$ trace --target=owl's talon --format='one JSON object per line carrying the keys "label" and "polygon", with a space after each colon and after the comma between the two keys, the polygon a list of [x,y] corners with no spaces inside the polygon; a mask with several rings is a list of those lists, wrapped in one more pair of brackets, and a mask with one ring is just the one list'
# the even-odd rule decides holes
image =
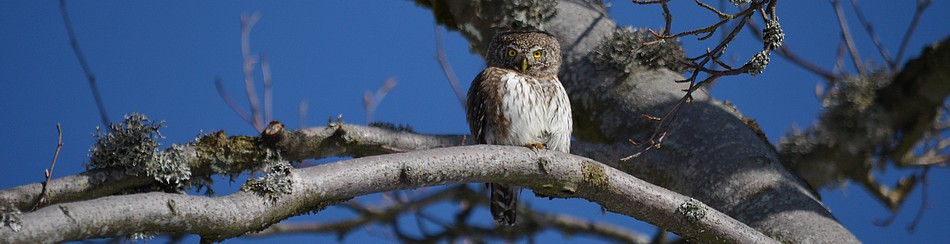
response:
{"label": "owl's talon", "polygon": [[545,145],[542,143],[530,143],[525,146],[537,152],[538,151],[545,149]]}

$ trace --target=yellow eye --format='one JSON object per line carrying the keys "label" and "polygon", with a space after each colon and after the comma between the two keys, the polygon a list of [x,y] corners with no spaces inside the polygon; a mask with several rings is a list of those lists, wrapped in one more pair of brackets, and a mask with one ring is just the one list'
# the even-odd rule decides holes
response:
{"label": "yellow eye", "polygon": [[542,52],[539,50],[537,50],[533,52],[534,59],[535,58],[540,58],[542,56]]}
{"label": "yellow eye", "polygon": [[509,57],[513,57],[517,55],[517,51],[513,49],[509,49],[507,53]]}

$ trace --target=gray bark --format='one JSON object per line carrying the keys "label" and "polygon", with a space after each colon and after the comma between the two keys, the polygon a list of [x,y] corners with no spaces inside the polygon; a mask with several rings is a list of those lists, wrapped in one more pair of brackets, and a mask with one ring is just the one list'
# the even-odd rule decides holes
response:
{"label": "gray bark", "polygon": [[776,243],[772,239],[734,219],[690,198],[640,180],[620,171],[583,157],[552,151],[537,152],[522,147],[478,145],[447,148],[361,158],[290,171],[287,175],[294,189],[290,192],[273,198],[262,197],[254,192],[240,192],[221,197],[209,197],[157,192],[104,197],[78,202],[57,204],[24,214],[20,220],[22,229],[0,228],[0,243],[44,243],[128,235],[140,232],[193,233],[201,235],[204,241],[215,241],[261,230],[282,219],[308,212],[321,210],[325,207],[353,197],[379,192],[438,185],[487,181],[515,184],[530,187],[540,194],[561,197],[580,197],[597,202],[609,210],[649,221],[674,231],[691,240],[706,242],[719,241],[734,243]]}
{"label": "gray bark", "polygon": [[[627,162],[620,162],[618,155],[598,159],[639,178],[698,199],[782,242],[810,243],[819,242],[858,242],[856,238],[835,219],[810,191],[805,183],[786,169],[779,160],[773,147],[763,140],[730,109],[701,92],[696,92],[693,103],[686,105],[680,113],[661,150],[652,150]],[[614,32],[616,25],[601,7],[582,1],[558,1],[555,14],[534,26],[556,35],[561,43],[564,59],[560,78],[571,97],[575,121],[575,136],[582,140],[605,142],[621,148],[629,138],[640,141],[648,139],[656,124],[641,115],[662,115],[682,96],[685,85],[673,82],[685,78],[669,70],[634,67],[629,73],[596,65],[593,50]],[[484,52],[486,43],[495,32],[503,29],[492,26],[505,26],[526,10],[505,5],[515,2],[483,1],[474,3],[459,1],[436,1],[434,10],[438,21],[458,30],[468,38],[477,52]]]}

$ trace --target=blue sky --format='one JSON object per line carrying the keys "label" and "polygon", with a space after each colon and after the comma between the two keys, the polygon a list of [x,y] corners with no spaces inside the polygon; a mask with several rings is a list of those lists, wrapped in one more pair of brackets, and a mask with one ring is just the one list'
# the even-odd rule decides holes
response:
{"label": "blue sky", "polygon": [[[267,54],[274,80],[274,118],[298,129],[298,104],[308,102],[307,125],[324,125],[327,118],[341,114],[347,123],[366,124],[361,94],[376,89],[391,77],[399,81],[375,112],[375,120],[409,124],[422,133],[468,133],[464,113],[435,59],[434,22],[430,12],[407,1],[286,1],[278,3],[259,1],[68,1],[68,8],[82,49],[97,78],[110,119],[117,121],[126,113],[141,112],[154,119],[167,121],[164,145],[189,142],[199,133],[226,129],[231,135],[256,133],[223,103],[212,81],[219,76],[239,103],[244,104],[239,31],[239,15],[258,11],[263,16],[251,35],[251,52]],[[52,157],[56,141],[56,123],[62,123],[64,146],[53,176],[81,173],[97,126],[102,126],[89,87],[68,43],[57,1],[6,1],[0,12],[0,69],[5,89],[0,90],[0,154],[5,155],[0,189],[40,181]],[[720,79],[711,91],[717,98],[731,101],[746,115],[757,119],[773,144],[792,126],[809,127],[821,108],[814,91],[821,79],[775,56],[764,74],[755,77],[739,76]],[[913,235],[904,230],[920,207],[920,191],[915,191],[892,226],[876,227],[871,222],[891,215],[856,184],[822,191],[827,206],[838,219],[865,243],[937,242],[950,240],[945,221],[950,217],[950,195],[947,169],[932,170],[929,193],[930,207]],[[832,68],[840,36],[834,14],[827,1],[780,1],[779,14],[788,45],[800,55],[827,69]],[[887,48],[894,54],[914,9],[912,1],[869,1],[862,6]],[[583,200],[548,200],[526,197],[530,204],[543,210],[572,209],[572,215],[624,225],[651,235],[656,231],[648,225],[614,214],[601,215],[598,207]],[[924,45],[948,36],[950,2],[934,1],[910,43],[906,57],[915,57]],[[481,58],[469,52],[468,43],[453,31],[444,34],[446,53],[464,88],[484,65]],[[663,25],[659,8],[620,1],[613,3],[609,13],[621,24],[659,29]],[[674,31],[697,27],[714,20],[714,16],[697,8],[691,1],[674,1]],[[741,64],[761,46],[746,31],[730,47],[732,64]],[[851,13],[851,29],[864,59],[881,65],[881,58]],[[317,215],[294,217],[291,221],[327,221],[348,217],[347,211],[333,208]],[[384,240],[377,231],[361,231],[348,237],[345,242]],[[694,55],[713,45],[684,38],[688,54]],[[890,184],[909,172],[890,169],[881,178]],[[219,193],[232,192],[244,179],[229,184],[222,178]],[[334,236],[294,236],[287,237],[334,241]],[[557,233],[545,233],[540,240],[565,240]],[[376,195],[362,201],[378,201]]]}

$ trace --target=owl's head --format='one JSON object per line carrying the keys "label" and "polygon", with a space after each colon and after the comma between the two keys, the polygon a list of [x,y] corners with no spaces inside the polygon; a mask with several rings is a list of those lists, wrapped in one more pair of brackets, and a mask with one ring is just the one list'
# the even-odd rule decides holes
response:
{"label": "owl's head", "polygon": [[489,46],[486,57],[488,66],[510,69],[528,75],[557,75],[561,62],[560,46],[555,37],[545,32],[506,32],[495,35]]}

